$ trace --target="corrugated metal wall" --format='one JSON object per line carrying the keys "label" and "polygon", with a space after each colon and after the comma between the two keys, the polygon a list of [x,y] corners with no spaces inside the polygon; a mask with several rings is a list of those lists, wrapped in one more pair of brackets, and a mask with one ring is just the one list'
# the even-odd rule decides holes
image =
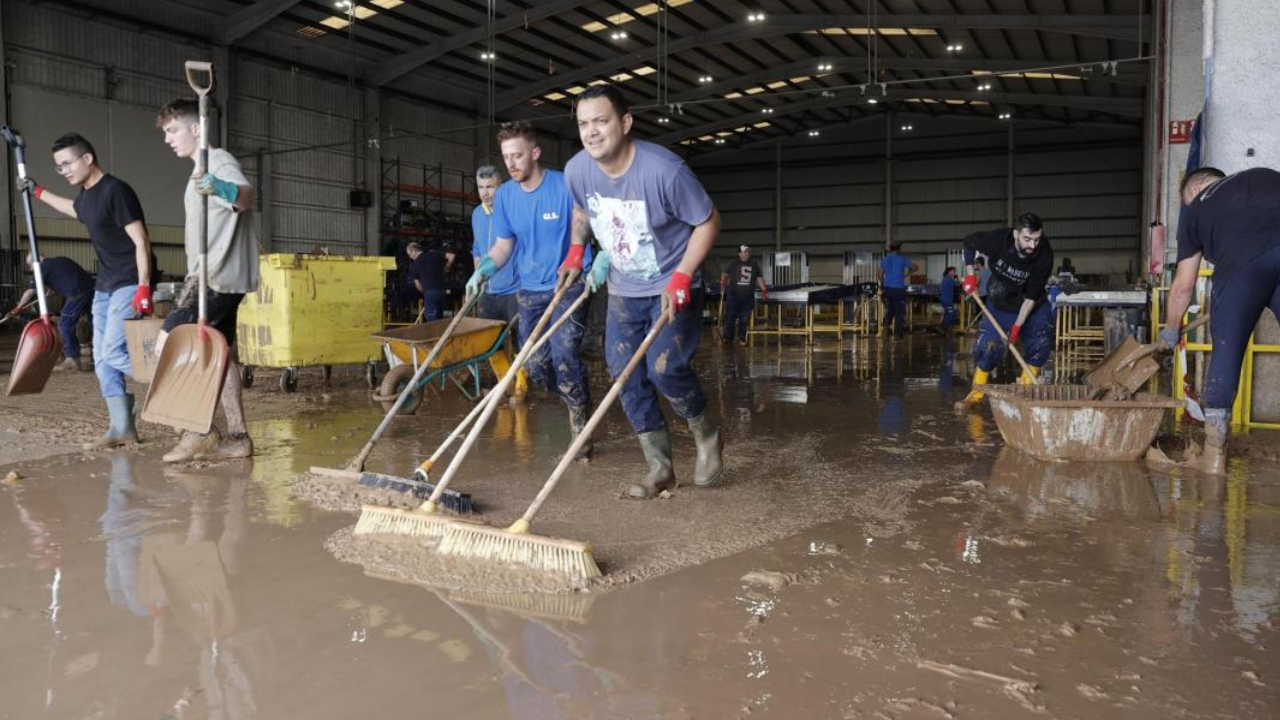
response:
{"label": "corrugated metal wall", "polygon": [[[182,271],[182,189],[191,165],[172,156],[154,125],[154,113],[172,98],[192,95],[181,73],[184,60],[211,58],[214,48],[152,31],[145,32],[101,18],[70,18],[55,5],[15,3],[6,8],[4,32],[13,94],[12,121],[29,135],[31,175],[68,195],[74,192],[59,181],[43,148],[64,131],[77,130],[94,142],[106,168],[132,184],[142,200],[152,234],[158,244],[173,243],[175,255],[160,247],[161,266],[170,273]],[[365,178],[364,91],[343,80],[256,58],[232,56],[233,67],[219,74],[233,83],[226,113],[229,149],[238,156],[249,179],[261,188],[258,153],[338,143],[332,147],[274,154],[270,160],[270,212],[258,213],[258,222],[268,218],[272,227],[264,229],[264,240],[274,252],[308,251],[321,244],[336,253],[364,254],[368,229],[364,210],[349,208],[348,192],[363,182],[377,184],[381,177]],[[443,139],[395,139],[384,144],[382,154],[412,163],[438,165],[461,174],[474,172],[475,119],[398,96],[383,97],[381,135],[430,132],[445,134]],[[52,210],[38,203],[39,231],[49,237],[48,250],[86,260],[93,256],[79,231],[56,221]]]}
{"label": "corrugated metal wall", "polygon": [[[1142,157],[1141,128],[1063,127],[1020,121],[1015,129],[1015,214],[1029,210],[1042,216],[1059,257],[1069,253],[1074,265],[1091,274],[1123,276],[1139,252]],[[903,241],[907,253],[938,253],[955,246],[966,234],[1005,225],[1007,182],[1007,126],[987,120],[912,116],[910,133],[899,130],[904,121],[894,121],[893,154],[893,239]],[[783,152],[784,248],[808,251],[813,275],[819,279],[839,278],[840,255],[847,250],[876,249],[884,244],[885,170],[885,119],[879,118],[838,129],[824,129],[820,137],[806,143],[807,137],[786,140]],[[768,250],[775,242],[776,147],[771,143],[762,143],[693,160],[692,165],[722,213],[723,229],[715,253],[717,264],[729,259],[743,242]]]}

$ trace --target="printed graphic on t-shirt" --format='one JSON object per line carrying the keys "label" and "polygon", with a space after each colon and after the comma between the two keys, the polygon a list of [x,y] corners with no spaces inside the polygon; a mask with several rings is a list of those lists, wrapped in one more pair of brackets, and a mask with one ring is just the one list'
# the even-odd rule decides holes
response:
{"label": "printed graphic on t-shirt", "polygon": [[738,277],[735,284],[742,287],[750,287],[754,279],[754,266],[747,264],[739,265],[738,272]]}
{"label": "printed graphic on t-shirt", "polygon": [[627,277],[642,280],[650,280],[660,275],[654,234],[648,222],[647,205],[644,200],[626,200],[604,197],[597,193],[588,196],[588,207],[593,231],[597,239],[610,254],[611,267]]}

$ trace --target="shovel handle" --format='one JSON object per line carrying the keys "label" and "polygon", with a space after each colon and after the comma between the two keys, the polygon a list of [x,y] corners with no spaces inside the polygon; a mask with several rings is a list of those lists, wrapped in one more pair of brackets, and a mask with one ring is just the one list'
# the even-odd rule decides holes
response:
{"label": "shovel handle", "polygon": [[[188,83],[192,90],[202,97],[211,91],[214,83],[213,66],[212,62],[202,61],[186,61],[184,64],[185,76]],[[208,80],[207,84],[202,84],[198,82],[197,77],[201,73],[208,75]]]}
{"label": "shovel handle", "polygon": [[1206,313],[1195,320],[1185,325],[1180,329],[1179,334],[1180,336],[1184,335],[1205,325],[1210,321],[1210,314]]}
{"label": "shovel handle", "polygon": [[645,356],[650,347],[664,328],[668,321],[669,313],[662,313],[654,324],[585,425],[566,451],[546,482],[517,524],[527,526],[538,512],[545,501],[554,490],[570,465],[588,441],[621,391],[622,387]]}
{"label": "shovel handle", "polygon": [[1013,344],[1009,342],[1009,338],[1001,326],[987,308],[985,303],[975,292],[971,296],[978,306],[988,321],[1004,341],[1011,352],[1026,374],[1033,380],[1033,384],[1040,384],[1040,378],[1034,373],[1033,373],[1021,354]]}

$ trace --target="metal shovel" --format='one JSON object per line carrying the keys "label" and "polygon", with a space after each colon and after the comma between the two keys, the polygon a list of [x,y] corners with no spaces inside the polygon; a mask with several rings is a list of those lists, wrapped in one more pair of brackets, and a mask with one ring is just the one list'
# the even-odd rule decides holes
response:
{"label": "metal shovel", "polygon": [[[147,394],[141,416],[145,420],[199,433],[208,433],[212,427],[214,414],[226,377],[229,360],[229,347],[224,335],[208,325],[206,312],[208,240],[208,195],[203,197],[199,218],[198,321],[196,325],[185,325],[174,329],[166,340]],[[208,170],[208,96],[213,88],[213,63],[189,61],[185,63],[186,81],[198,95],[200,136],[195,178],[202,178]],[[207,74],[208,84],[201,85],[196,78],[199,73]]]}
{"label": "metal shovel", "polygon": [[15,154],[19,182],[22,188],[22,199],[40,316],[26,325],[21,336],[7,387],[7,396],[41,393],[58,360],[61,350],[61,340],[59,331],[50,319],[45,297],[45,291],[34,224],[31,194],[27,184],[25,161],[25,143],[17,131],[5,125],[0,131],[7,143],[12,146]]}

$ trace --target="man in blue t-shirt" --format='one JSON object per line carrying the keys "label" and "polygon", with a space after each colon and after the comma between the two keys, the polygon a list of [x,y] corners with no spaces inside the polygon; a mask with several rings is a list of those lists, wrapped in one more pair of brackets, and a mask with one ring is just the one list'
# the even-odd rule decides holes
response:
{"label": "man in blue t-shirt", "polygon": [[609,309],[606,327],[606,359],[611,373],[617,378],[659,318],[665,314],[668,321],[620,392],[622,404],[648,462],[647,477],[628,488],[631,497],[650,498],[675,485],[670,437],[655,388],[668,399],[675,413],[687,421],[698,448],[693,484],[705,488],[722,476],[722,444],[718,428],[707,409],[707,402],[690,363],[700,342],[703,292],[699,270],[719,231],[719,215],[701,184],[682,160],[666,148],[629,137],[633,119],[623,95],[612,85],[597,85],[579,95],[576,112],[583,149],[566,164],[566,177],[574,202],[574,248],[583,247],[593,232],[602,249],[588,281],[593,288],[609,282]]}
{"label": "man in blue t-shirt", "polygon": [[53,159],[57,170],[70,185],[81,189],[75,200],[56,195],[29,179],[35,197],[61,213],[85,224],[97,258],[97,276],[92,306],[93,328],[93,355],[101,392],[109,411],[110,425],[104,436],[83,446],[87,451],[138,442],[133,414],[133,396],[126,393],[125,377],[132,374],[124,327],[124,321],[152,313],[151,282],[151,250],[143,210],[136,194],[128,184],[104,171],[97,162],[96,151],[85,137],[72,133],[58,138],[52,146]]}
{"label": "man in blue t-shirt", "polygon": [[1182,184],[1182,201],[1186,208],[1177,230],[1177,269],[1168,295],[1165,325],[1159,335],[1159,346],[1170,350],[1179,343],[1180,325],[1192,299],[1202,260],[1213,263],[1211,332],[1213,348],[1204,384],[1205,444],[1198,462],[1199,470],[1217,474],[1225,473],[1228,420],[1237,392],[1244,353],[1266,307],[1280,318],[1280,172],[1267,168],[1253,168],[1228,176],[1217,168],[1207,167],[1188,172]]}
{"label": "man in blue t-shirt", "polygon": [[878,273],[886,312],[882,325],[886,328],[893,324],[895,339],[901,339],[904,335],[904,327],[906,306],[906,285],[908,276],[917,271],[917,266],[900,253],[902,242],[892,242],[889,251],[882,259]]}
{"label": "man in blue t-shirt", "polygon": [[[486,165],[476,170],[476,185],[480,203],[473,211],[471,218],[473,237],[472,252],[474,264],[477,268],[494,243],[493,225],[494,197],[502,181],[497,167]],[[489,279],[483,296],[478,303],[477,316],[487,319],[508,321],[518,313],[516,294],[519,288],[518,262],[508,262]]]}
{"label": "man in blue t-shirt", "polygon": [[[93,368],[81,357],[81,346],[75,330],[81,317],[88,315],[93,297],[94,283],[92,276],[73,260],[65,257],[47,258],[41,255],[40,264],[44,286],[65,297],[60,316],[59,326],[65,359],[60,367],[64,370],[78,369],[87,371]],[[34,278],[9,314],[16,315],[36,294]],[[26,259],[29,267],[32,262],[32,256],[29,252]]]}
{"label": "man in blue t-shirt", "polygon": [[[478,292],[481,285],[492,280],[509,261],[514,262],[519,279],[517,296],[520,318],[520,340],[522,344],[552,303],[561,265],[573,254],[578,264],[590,263],[590,255],[580,246],[575,250],[570,248],[571,199],[561,172],[540,167],[541,150],[532,124],[522,121],[503,124],[497,136],[510,179],[496,190],[492,220],[494,241],[487,255],[481,258],[467,287],[468,295]],[[587,308],[585,302],[536,354],[524,363],[531,381],[560,396],[568,408],[572,434],[575,438],[585,425],[590,408],[589,372],[577,353],[586,324]],[[554,323],[586,289],[580,280],[570,286],[551,316]],[[579,459],[590,459],[590,445],[584,447]]]}

